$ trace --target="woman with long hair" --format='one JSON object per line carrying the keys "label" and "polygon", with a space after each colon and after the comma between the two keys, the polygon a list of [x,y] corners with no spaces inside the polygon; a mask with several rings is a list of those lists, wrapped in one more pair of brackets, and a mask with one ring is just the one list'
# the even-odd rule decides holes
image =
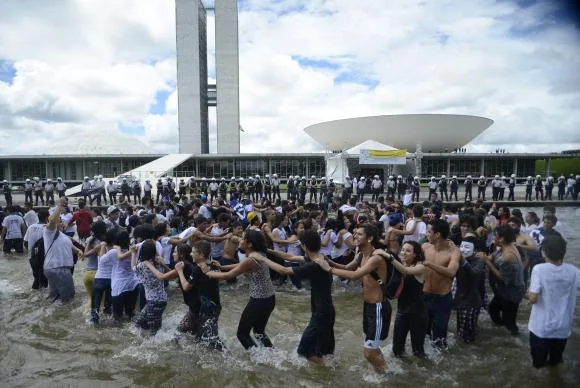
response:
{"label": "woman with long hair", "polygon": [[[269,267],[262,262],[249,256],[266,256],[267,250],[264,236],[259,230],[246,230],[239,248],[245,251],[247,259],[238,264],[229,265],[220,267],[226,272],[208,272],[207,276],[214,279],[221,279],[225,280],[232,279],[247,271],[250,275],[250,299],[241,316],[237,331],[237,336],[240,342],[245,349],[256,346],[258,341],[265,347],[273,347],[272,343],[264,331],[275,305],[275,291],[270,276]],[[254,338],[249,334],[253,330]]]}
{"label": "woman with long hair", "polygon": [[516,235],[515,230],[508,225],[499,225],[494,231],[494,238],[495,252],[491,255],[483,255],[486,265],[490,273],[490,283],[495,296],[490,303],[488,308],[491,319],[498,326],[506,326],[513,336],[519,334],[519,330],[516,324],[516,317],[520,302],[523,297],[525,290],[523,271],[523,265],[521,255],[516,245]]}

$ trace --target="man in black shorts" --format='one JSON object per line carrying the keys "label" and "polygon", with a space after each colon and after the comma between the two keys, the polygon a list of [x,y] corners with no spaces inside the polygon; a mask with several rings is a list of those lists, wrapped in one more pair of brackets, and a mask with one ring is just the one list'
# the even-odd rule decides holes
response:
{"label": "man in black shorts", "polygon": [[330,273],[350,280],[363,279],[363,289],[364,305],[363,310],[364,356],[378,372],[384,370],[385,362],[383,355],[380,349],[380,341],[387,338],[391,317],[392,310],[389,301],[384,298],[384,294],[381,286],[372,274],[373,273],[385,281],[387,277],[387,262],[380,256],[374,254],[375,246],[379,239],[379,232],[376,226],[369,224],[361,224],[354,232],[354,244],[360,249],[357,257],[347,265],[343,265],[332,262],[326,262],[320,265]]}

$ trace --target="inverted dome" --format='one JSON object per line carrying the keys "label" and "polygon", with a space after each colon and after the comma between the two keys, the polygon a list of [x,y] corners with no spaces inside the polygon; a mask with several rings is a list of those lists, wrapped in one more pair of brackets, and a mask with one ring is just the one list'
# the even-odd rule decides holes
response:
{"label": "inverted dome", "polygon": [[369,139],[400,149],[405,149],[410,152],[415,152],[418,143],[422,144],[422,152],[439,152],[450,151],[465,145],[493,124],[493,120],[484,117],[464,115],[432,114],[405,114],[403,115],[392,115],[372,116],[337,120],[319,123],[305,128],[305,132],[320,144],[331,150],[345,150],[355,146]]}

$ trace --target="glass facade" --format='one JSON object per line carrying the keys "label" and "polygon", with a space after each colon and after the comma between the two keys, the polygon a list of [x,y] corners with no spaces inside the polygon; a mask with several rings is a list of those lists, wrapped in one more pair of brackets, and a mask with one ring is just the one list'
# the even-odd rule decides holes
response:
{"label": "glass facade", "polygon": [[[214,158],[203,157],[199,158],[193,157],[175,168],[170,174],[178,178],[193,176],[211,178],[232,177],[247,177],[256,175],[277,174],[282,180],[290,176],[325,176],[325,164],[324,155],[299,157],[299,155],[282,156],[270,158],[257,155],[246,155],[235,158]],[[102,175],[106,177],[111,177],[119,175],[157,159],[156,155],[131,158],[108,157],[90,158],[75,157],[66,159],[46,158],[40,156],[33,159],[14,159],[4,158],[0,159],[0,179],[6,179],[12,182],[22,182],[26,179],[37,176],[43,179],[61,177],[68,182],[80,182],[84,176]],[[482,157],[484,162],[484,172],[485,176],[503,175],[508,176],[513,173],[515,157],[498,157],[494,155],[469,158],[423,157],[421,178],[438,177],[444,174],[463,178],[468,175],[476,177],[481,175]],[[536,158],[517,158],[517,177],[535,176]],[[349,172],[354,173],[364,168],[376,168],[390,175],[392,166],[360,166],[357,158],[352,157],[347,159]],[[546,158],[539,156],[537,160]]]}
{"label": "glass facade", "polygon": [[421,171],[422,169],[421,176],[423,178],[432,176],[439,177],[442,175],[447,174],[447,159],[439,159],[429,160],[424,158],[422,161]]}
{"label": "glass facade", "polygon": [[461,178],[470,175],[473,177],[481,175],[481,159],[450,159],[450,177],[455,175]]}
{"label": "glass facade", "polygon": [[486,160],[484,168],[484,175],[487,177],[498,175],[503,176],[510,176],[513,172],[514,163],[513,159],[493,159],[491,160]]}
{"label": "glass facade", "polygon": [[[536,175],[535,169],[535,165],[536,163],[535,159],[518,159],[517,164],[517,177],[521,177],[534,176]],[[542,174],[544,173],[543,171]]]}
{"label": "glass facade", "polygon": [[25,179],[35,177],[46,178],[46,161],[41,159],[42,160],[24,160],[17,163],[12,163],[11,166],[12,174],[11,181],[25,181]]}

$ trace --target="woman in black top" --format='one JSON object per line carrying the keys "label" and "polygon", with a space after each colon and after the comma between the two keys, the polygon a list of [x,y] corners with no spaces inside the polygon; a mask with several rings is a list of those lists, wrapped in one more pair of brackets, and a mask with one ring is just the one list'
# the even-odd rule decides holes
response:
{"label": "woman in black top", "polygon": [[423,291],[424,275],[427,268],[423,265],[424,257],[423,252],[420,244],[414,241],[407,241],[402,246],[400,255],[404,265],[396,260],[392,260],[395,269],[405,276],[403,290],[398,300],[397,309],[397,313],[395,321],[393,339],[393,354],[398,357],[403,356],[407,334],[410,330],[412,348],[413,354],[418,357],[425,358],[424,345],[424,341],[427,330],[428,319],[426,306],[423,297]]}

